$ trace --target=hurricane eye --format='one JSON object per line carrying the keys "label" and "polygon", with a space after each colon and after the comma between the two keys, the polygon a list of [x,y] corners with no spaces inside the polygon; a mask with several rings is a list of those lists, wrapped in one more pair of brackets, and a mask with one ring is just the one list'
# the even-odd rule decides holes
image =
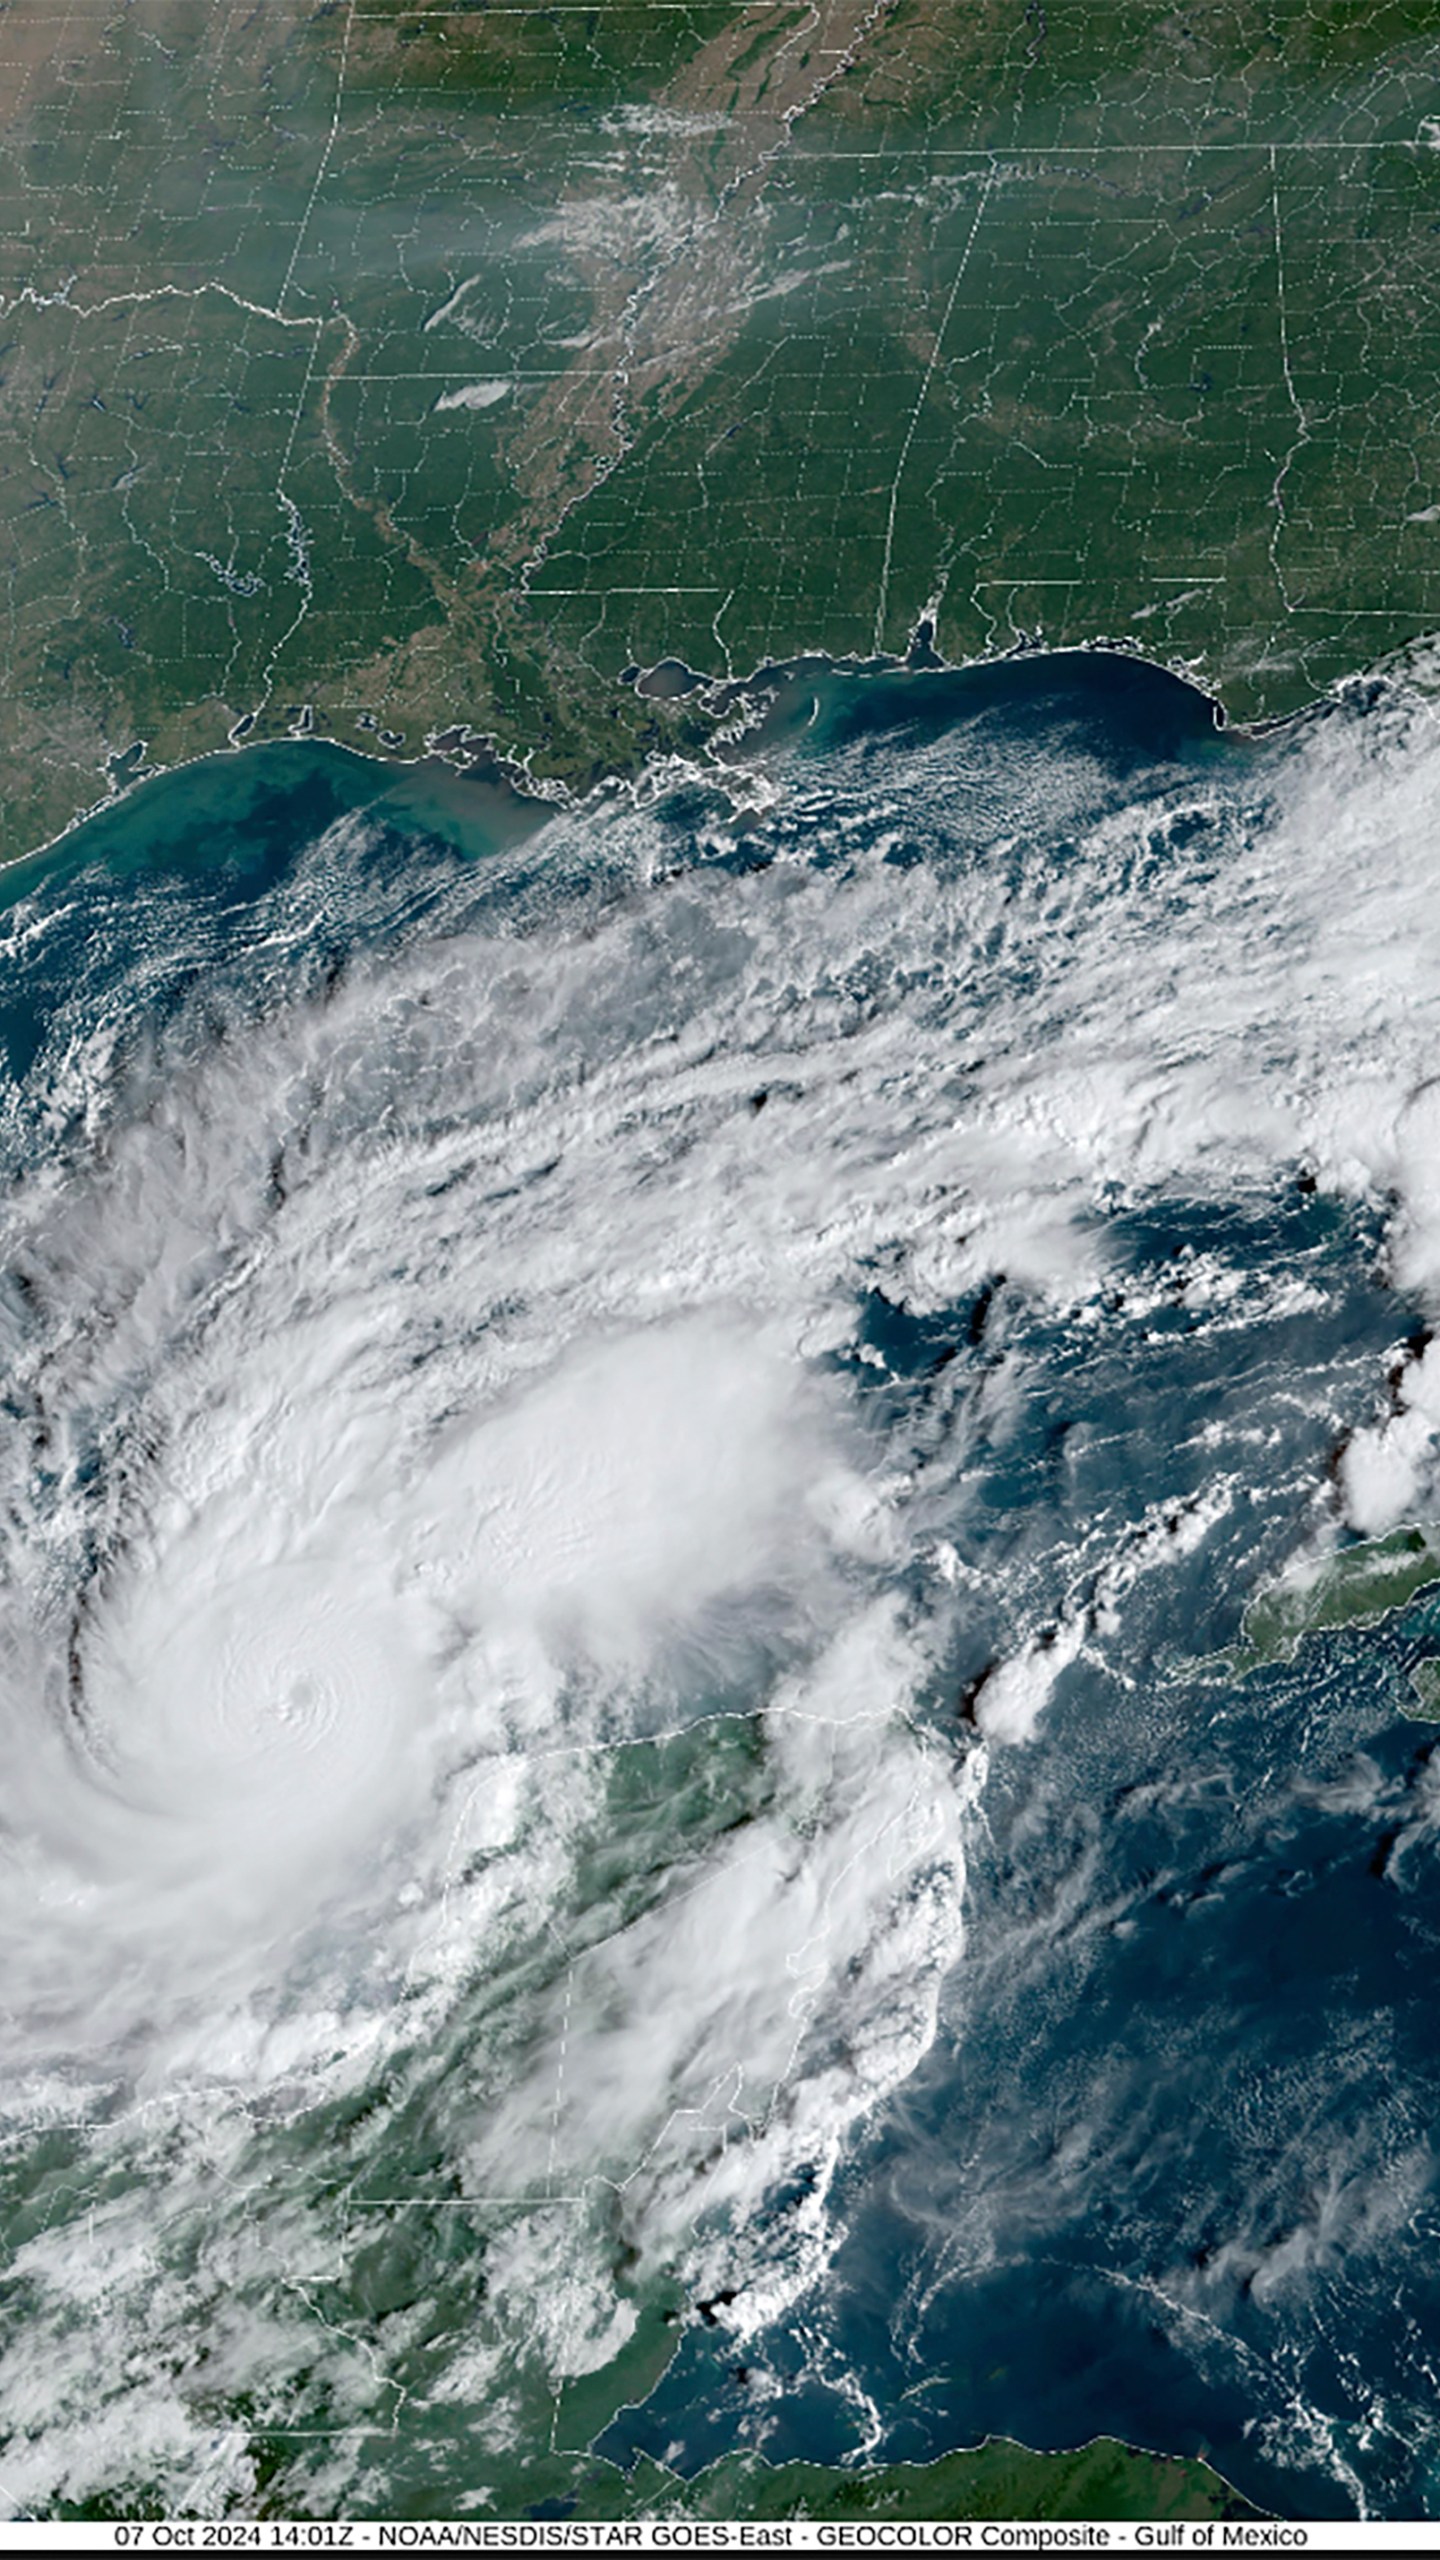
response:
{"label": "hurricane eye", "polygon": [[[1028,655],[978,677],[769,669],[763,726],[731,736],[743,770],[664,769],[568,808],[514,799],[492,838],[457,776],[312,832],[351,765],[317,742],[176,778],[195,844],[126,801],[23,902],[0,988],[0,1270],[0,1518],[0,2107],[20,2344],[0,2349],[6,2499],[78,2513],[388,2514],[567,2515],[581,2496],[723,2512],[787,2445],[848,2458],[766,2486],[769,2512],[916,2514],[917,2481],[871,2468],[960,2443],[946,2511],[992,2514],[1011,2486],[1195,2512],[1201,2474],[1121,2476],[1173,2388],[1180,2442],[1224,2444],[1269,2507],[1313,2460],[1307,2513],[1361,2478],[1377,2512],[1433,2441],[1433,2349],[1392,2308],[1429,2299],[1433,1789],[1422,1722],[1440,1698],[1440,1361],[1423,1292],[1440,1237],[1440,937],[1425,846],[1375,871],[1343,793],[1282,822],[1269,805],[1316,743],[1218,749],[1198,698],[1127,658],[1044,675]],[[378,420],[412,377],[333,369],[341,321],[295,310],[296,492],[317,469],[312,411]],[[678,661],[642,689],[657,723],[704,709]],[[541,420],[545,393],[519,376],[495,415]],[[1389,2376],[1383,2426],[1362,2391],[1364,2355]],[[133,335],[181,329],[166,289]],[[356,12],[357,79],[381,39]]]}

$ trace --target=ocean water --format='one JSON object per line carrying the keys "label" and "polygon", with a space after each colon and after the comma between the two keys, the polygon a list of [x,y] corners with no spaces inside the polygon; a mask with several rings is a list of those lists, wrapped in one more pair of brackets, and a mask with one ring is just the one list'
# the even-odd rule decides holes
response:
{"label": "ocean water", "polygon": [[259,749],[156,782],[8,881],[0,935],[0,1869],[5,2237],[0,2489],[10,2511],[466,2513],[515,2496],[527,2454],[586,2443],[691,2469],[736,2446],[838,2462],[927,2458],[993,2430],[1059,2446],[1102,2432],[1210,2459],[1259,2504],[1302,2516],[1436,2512],[1436,1729],[1408,1717],[1410,1669],[1440,1642],[1434,1596],[1238,1682],[1217,1663],[1256,1590],[1402,1518],[1434,1518],[1440,1401],[1427,1330],[1440,1286],[1440,746],[1422,693],[1377,683],[1265,740],[1226,736],[1199,695],[1127,659],[1095,654],[955,675],[791,670],[726,775],[680,769],[559,814],[426,768],[397,778],[325,746]]}

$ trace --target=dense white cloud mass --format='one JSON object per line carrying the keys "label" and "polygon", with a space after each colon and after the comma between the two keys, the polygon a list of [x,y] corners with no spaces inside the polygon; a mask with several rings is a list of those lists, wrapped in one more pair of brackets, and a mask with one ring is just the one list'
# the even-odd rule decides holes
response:
{"label": "dense white cloud mass", "polygon": [[[1077,755],[999,779],[982,737],[793,766],[765,826],[768,868],[680,867],[674,816],[618,807],[557,821],[541,850],[454,894],[433,929],[321,986],[276,979],[264,1002],[194,995],[146,1045],[129,1036],[144,981],[79,983],[10,1128],[0,1465],[0,1917],[14,2121],[104,2119],[106,2151],[179,2143],[170,2201],[235,2310],[215,2352],[236,2391],[284,2393],[335,2248],[301,2220],[243,2224],[256,2129],[446,2054],[446,2156],[465,2198],[493,2205],[488,2330],[456,2343],[432,2397],[497,2396],[511,2327],[554,2376],[603,2364],[634,2326],[633,2291],[671,2267],[746,2330],[792,2301],[836,2242],[831,2186],[847,2135],[925,2054],[960,1937],[964,1830],[986,1759],[954,1726],[951,1664],[974,1603],[968,1540],[982,1440],[999,1444],[1031,1387],[1019,1349],[954,1364],[942,1433],[864,1403],[866,1293],[925,1318],[996,1282],[1082,1328],[1099,1323],[1115,1209],[1158,1195],[1235,1200],[1307,1165],[1323,1187],[1391,1201],[1394,1275],[1428,1303],[1440,1290],[1440,911],[1423,878],[1440,758],[1418,711],[1319,727],[1245,786],[1193,778],[1095,818],[1096,776]],[[146,2216],[112,2199],[100,2224],[28,2243],[28,2369],[0,2373],[32,2433],[10,2465],[16,2500],[105,2476],[87,2288],[101,2285],[114,2372],[159,2319],[176,2341],[125,2419],[172,2482],[199,2478],[184,2329]],[[1205,1493],[1016,1568],[1007,1649],[977,1693],[976,1723],[993,1743],[1026,1741],[1065,1666],[1109,1641],[1135,1584],[1195,1549],[1235,1500],[1223,1467]],[[1350,1519],[1368,1529],[1433,1498],[1440,1396],[1431,1352],[1343,1462]],[[364,830],[350,821],[305,873],[298,904],[365,873]],[[1187,1266],[1187,1305],[1225,1324],[1243,1280],[1218,1260]],[[34,903],[10,918],[13,951],[49,928]],[[655,1767],[689,1793],[651,1803],[634,1773]],[[326,2350],[363,2393],[334,2321]],[[266,2250],[282,2291],[257,2310]]]}

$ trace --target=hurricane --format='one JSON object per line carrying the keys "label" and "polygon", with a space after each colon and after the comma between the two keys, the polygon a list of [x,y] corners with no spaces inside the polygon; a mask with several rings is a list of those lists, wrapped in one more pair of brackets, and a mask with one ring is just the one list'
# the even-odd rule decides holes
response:
{"label": "hurricane", "polygon": [[0,929],[0,1912],[8,2262],[0,2490],[11,2511],[227,2513],[469,2513],[533,2445],[698,2466],[718,2451],[919,2459],[994,2429],[1042,2446],[1107,2432],[1213,2456],[1250,2497],[1319,2515],[1433,2500],[1434,2088],[1425,1968],[1437,1921],[1432,1737],[1397,1696],[1426,1640],[1429,1600],[1242,1680],[1232,1650],[1255,1591],[1436,1508],[1440,1433],[1440,919],[1429,875],[1440,752],[1424,682],[1399,673],[1265,739],[1231,738],[1177,681],[1104,654],[960,676],[789,670],[726,766],[669,768],[560,810],[426,774],[396,784],[330,747],[256,749],[151,785],[12,879]]}

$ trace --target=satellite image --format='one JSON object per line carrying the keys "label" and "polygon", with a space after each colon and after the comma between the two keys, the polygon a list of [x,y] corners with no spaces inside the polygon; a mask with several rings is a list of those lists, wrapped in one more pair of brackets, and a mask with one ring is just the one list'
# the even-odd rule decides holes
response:
{"label": "satellite image", "polygon": [[1440,398],[1440,0],[303,0],[0,0],[0,2519],[36,2525],[514,2519],[811,2529],[825,2521],[1145,2519],[1172,2534],[1440,2517]]}

